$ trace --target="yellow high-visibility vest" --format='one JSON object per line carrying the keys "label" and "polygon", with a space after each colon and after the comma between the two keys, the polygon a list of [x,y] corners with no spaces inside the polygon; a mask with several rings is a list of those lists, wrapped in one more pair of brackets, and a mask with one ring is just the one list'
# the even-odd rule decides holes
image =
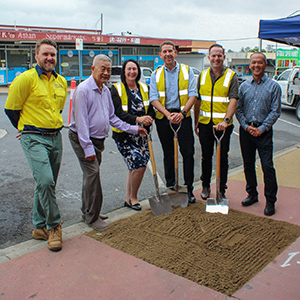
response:
{"label": "yellow high-visibility vest", "polygon": [[[212,118],[213,124],[218,124],[224,120],[230,101],[228,96],[230,84],[235,72],[228,68],[226,70],[219,79],[215,83],[212,87],[212,82],[210,74],[210,68],[209,68],[201,72],[200,85],[199,93],[201,97],[201,101],[199,117],[199,123],[208,124]],[[232,118],[229,124],[230,125],[233,123]]]}
{"label": "yellow high-visibility vest", "polygon": [[[119,82],[115,84],[114,85],[118,92],[120,99],[121,97],[122,109],[126,112],[128,112],[128,97],[126,91],[125,85],[121,82]],[[149,105],[149,100],[148,87],[146,84],[139,82],[138,81],[139,88],[143,101],[143,102],[145,109],[145,113],[147,113]],[[122,131],[116,128],[112,127],[112,130],[118,133],[121,133]]]}
{"label": "yellow high-visibility vest", "polygon": [[[189,98],[188,94],[189,80],[189,69],[188,65],[180,64],[179,79],[179,87],[178,85],[179,93],[181,110],[183,109]],[[165,99],[166,101],[165,92],[165,78],[164,65],[156,70],[156,74],[155,75],[156,79],[156,83],[159,96],[159,100],[161,104],[165,107]],[[156,118],[161,120],[164,116],[165,115],[156,110]],[[190,111],[187,113],[187,117],[190,116]]]}

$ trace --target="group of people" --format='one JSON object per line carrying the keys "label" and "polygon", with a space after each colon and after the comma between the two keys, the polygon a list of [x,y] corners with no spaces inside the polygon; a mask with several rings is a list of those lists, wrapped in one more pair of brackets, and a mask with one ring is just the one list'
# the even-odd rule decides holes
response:
{"label": "group of people", "polygon": [[[263,53],[253,53],[250,59],[250,68],[254,76],[239,87],[237,76],[234,71],[224,66],[225,54],[223,47],[218,44],[211,45],[209,52],[210,68],[201,72],[197,83],[191,67],[176,61],[177,52],[174,43],[165,40],[160,46],[160,57],[165,63],[151,74],[150,88],[140,81],[141,73],[139,65],[135,60],[130,59],[124,62],[121,74],[121,81],[117,83],[109,90],[105,84],[111,76],[111,59],[103,54],[94,57],[91,76],[80,84],[74,92],[69,130],[69,140],[76,155],[83,173],[82,188],[82,219],[95,230],[103,230],[109,227],[104,220],[108,217],[100,214],[103,200],[100,176],[100,167],[105,138],[108,136],[110,125],[113,131],[112,137],[128,168],[124,206],[138,211],[142,209],[138,199],[138,191],[142,181],[149,158],[148,133],[154,120],[163,152],[163,158],[166,186],[169,192],[175,190],[174,146],[173,129],[180,127],[178,134],[179,149],[183,159],[183,175],[189,203],[193,204],[196,200],[193,193],[194,171],[194,132],[199,137],[202,153],[202,199],[206,200],[210,195],[210,187],[212,171],[212,162],[215,140],[212,129],[214,125],[218,136],[225,130],[221,145],[221,167],[220,194],[222,198],[226,197],[228,169],[228,155],[233,127],[233,117],[235,113],[240,125],[240,142],[245,170],[247,198],[242,201],[242,205],[248,206],[258,202],[257,183],[255,169],[255,156],[258,149],[264,174],[266,205],[264,213],[269,216],[274,215],[277,190],[277,183],[273,160],[272,126],[280,115],[280,87],[263,73],[268,63]],[[60,131],[63,127],[62,113],[67,95],[67,81],[55,71],[57,48],[56,43],[49,39],[44,39],[36,43],[36,67],[23,73],[14,80],[10,87],[5,107],[5,111],[14,127],[18,129],[22,147],[31,169],[36,183],[33,206],[33,238],[47,240],[49,250],[58,251],[62,248],[62,231],[60,215],[55,196],[55,187],[62,157],[62,140]],[[192,106],[194,110],[194,131],[192,121],[191,112]]]}

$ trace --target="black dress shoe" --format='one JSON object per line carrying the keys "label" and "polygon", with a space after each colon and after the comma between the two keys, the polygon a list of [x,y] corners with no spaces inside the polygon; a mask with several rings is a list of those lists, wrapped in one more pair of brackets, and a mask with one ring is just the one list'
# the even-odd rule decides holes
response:
{"label": "black dress shoe", "polygon": [[211,193],[210,187],[203,187],[203,189],[201,193],[201,197],[204,201],[205,200],[210,196],[210,191]]}
{"label": "black dress shoe", "polygon": [[243,200],[242,203],[243,206],[250,206],[255,203],[258,202],[258,197],[256,196],[252,196],[248,195],[248,197]]}
{"label": "black dress shoe", "polygon": [[141,211],[142,210],[142,206],[138,203],[134,205],[131,204],[131,200],[130,199],[128,204],[125,200],[124,205],[124,207],[127,207],[137,211]]}
{"label": "black dress shoe", "polygon": [[220,200],[226,200],[227,199],[225,193],[226,192],[220,192],[220,196],[219,194]]}
{"label": "black dress shoe", "polygon": [[192,191],[188,191],[188,199],[189,203],[193,204],[197,201],[196,200],[195,196],[194,196]]}
{"label": "black dress shoe", "polygon": [[267,216],[271,216],[275,214],[275,204],[273,203],[267,202],[266,206],[264,210],[264,214]]}

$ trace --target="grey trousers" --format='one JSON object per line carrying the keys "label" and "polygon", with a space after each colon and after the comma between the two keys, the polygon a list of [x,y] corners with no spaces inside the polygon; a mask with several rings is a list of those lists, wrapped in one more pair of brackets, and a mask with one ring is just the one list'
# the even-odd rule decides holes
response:
{"label": "grey trousers", "polygon": [[81,168],[83,172],[82,193],[82,207],[81,209],[87,224],[90,224],[97,220],[99,216],[101,210],[103,198],[101,183],[100,178],[100,167],[102,156],[102,152],[104,149],[104,139],[95,139],[91,138],[95,149],[96,155],[96,161],[87,161],[83,150],[79,142],[77,134],[70,130],[69,131],[69,139],[75,153],[78,158]]}

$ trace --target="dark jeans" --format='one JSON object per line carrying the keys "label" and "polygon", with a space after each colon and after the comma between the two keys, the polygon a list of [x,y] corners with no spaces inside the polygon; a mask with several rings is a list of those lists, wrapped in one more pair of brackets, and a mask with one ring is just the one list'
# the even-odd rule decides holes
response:
{"label": "dark jeans", "polygon": [[[201,164],[202,168],[202,173],[201,178],[203,187],[210,187],[212,171],[212,159],[214,151],[214,145],[216,144],[216,140],[213,134],[213,123],[205,124],[198,123],[199,133],[199,138],[201,146],[202,154],[202,160]],[[229,125],[226,130],[224,136],[221,141],[221,160],[220,191],[224,193],[227,188],[228,168],[228,154],[230,146],[230,137],[232,133],[233,129],[233,125]],[[223,131],[215,131],[218,138],[223,134]]]}
{"label": "dark jeans", "polygon": [[257,187],[257,180],[255,168],[256,154],[257,149],[259,155],[262,167],[264,177],[265,189],[264,191],[267,202],[275,203],[277,199],[276,197],[278,188],[277,183],[276,177],[276,173],[273,164],[273,129],[263,133],[260,137],[254,137],[240,127],[240,143],[242,155],[244,163],[244,171],[247,183],[246,190],[250,196],[258,196]]}
{"label": "dark jeans", "polygon": [[[178,139],[179,149],[181,154],[183,158],[183,169],[185,185],[187,186],[189,190],[193,190],[194,172],[194,138],[192,126],[192,122],[191,117],[188,117],[184,119],[183,118],[181,127],[178,133]],[[166,183],[167,187],[175,186],[175,173],[174,150],[174,133],[171,128],[168,119],[165,117],[161,119],[156,119],[156,125],[158,134],[162,147],[164,155],[164,167]],[[178,128],[176,124],[173,124],[175,130]]]}

